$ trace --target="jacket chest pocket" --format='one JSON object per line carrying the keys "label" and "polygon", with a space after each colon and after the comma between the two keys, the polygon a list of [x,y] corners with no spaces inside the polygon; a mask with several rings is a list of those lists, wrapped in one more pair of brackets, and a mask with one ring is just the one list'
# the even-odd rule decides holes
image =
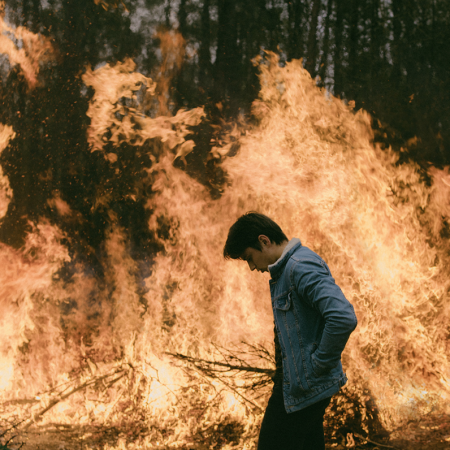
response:
{"label": "jacket chest pocket", "polygon": [[292,296],[292,292],[288,292],[282,295],[281,295],[274,300],[274,314],[279,324],[286,332],[290,333],[290,330],[297,332],[298,324],[295,315],[293,300]]}
{"label": "jacket chest pocket", "polygon": [[275,299],[274,304],[274,306],[277,310],[282,311],[286,311],[290,310],[292,305],[292,301],[291,292],[289,292]]}

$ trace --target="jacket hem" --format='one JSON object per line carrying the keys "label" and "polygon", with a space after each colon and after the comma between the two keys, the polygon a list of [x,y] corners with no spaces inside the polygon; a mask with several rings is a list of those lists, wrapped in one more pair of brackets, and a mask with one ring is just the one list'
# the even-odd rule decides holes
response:
{"label": "jacket hem", "polygon": [[[287,413],[292,413],[306,408],[326,398],[330,397],[338,392],[343,384],[339,380],[329,388],[324,391],[322,391],[316,395],[307,399],[301,400],[297,404],[293,405],[286,405],[286,401],[284,399],[284,405]],[[284,397],[284,391],[283,394]]]}

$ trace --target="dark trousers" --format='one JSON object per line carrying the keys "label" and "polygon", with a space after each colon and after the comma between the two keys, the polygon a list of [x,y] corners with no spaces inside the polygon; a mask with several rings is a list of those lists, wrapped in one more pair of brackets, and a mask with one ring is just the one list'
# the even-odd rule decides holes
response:
{"label": "dark trousers", "polygon": [[262,423],[259,437],[258,450],[325,450],[323,423],[323,419],[326,408],[330,402],[331,398],[324,399],[302,410],[287,414],[283,401],[283,395],[281,386],[276,386],[268,403]]}

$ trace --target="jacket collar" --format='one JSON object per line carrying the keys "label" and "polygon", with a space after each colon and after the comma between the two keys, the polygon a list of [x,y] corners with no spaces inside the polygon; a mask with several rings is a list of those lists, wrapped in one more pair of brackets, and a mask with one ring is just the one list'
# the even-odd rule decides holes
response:
{"label": "jacket collar", "polygon": [[268,267],[272,280],[277,280],[280,276],[287,262],[294,252],[302,245],[300,239],[296,238],[292,238],[288,243],[279,259],[274,263],[268,266]]}

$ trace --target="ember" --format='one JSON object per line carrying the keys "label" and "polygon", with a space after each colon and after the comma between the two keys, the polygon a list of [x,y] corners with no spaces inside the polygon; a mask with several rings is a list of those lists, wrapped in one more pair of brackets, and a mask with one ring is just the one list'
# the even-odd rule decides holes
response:
{"label": "ember", "polygon": [[[350,382],[341,395],[335,397],[328,414],[328,439],[337,448],[386,439],[406,439],[404,425],[428,414],[448,414],[450,388],[448,323],[449,319],[448,219],[450,215],[450,173],[436,168],[424,175],[414,164],[397,165],[398,155],[373,145],[370,116],[319,89],[298,60],[280,67],[276,55],[268,53],[259,63],[262,89],[253,109],[259,125],[235,125],[214,142],[208,159],[226,174],[226,187],[215,197],[184,170],[186,157],[197,147],[195,128],[209,119],[203,109],[180,110],[173,117],[164,105],[164,86],[136,72],[132,59],[84,72],[83,82],[95,90],[87,114],[91,121],[88,134],[91,151],[102,155],[110,168],[111,178],[97,188],[95,208],[107,211],[109,223],[101,256],[104,272],[101,283],[90,265],[67,250],[64,231],[42,219],[34,224],[21,251],[1,243],[2,266],[0,296],[2,338],[0,349],[3,442],[15,449],[28,439],[24,448],[33,448],[33,432],[61,427],[84,430],[70,439],[104,449],[177,448],[253,449],[273,370],[272,341],[272,314],[264,275],[251,273],[222,258],[222,247],[230,224],[244,212],[255,209],[276,218],[289,236],[299,235],[305,244],[323,256],[357,313],[360,325],[350,340],[342,361]],[[153,254],[139,263],[133,256],[133,244],[112,203],[114,189],[123,189],[125,202],[147,197],[148,231],[154,238]],[[50,205],[65,219],[77,224],[78,215],[56,192]],[[122,187],[130,156],[138,158],[145,154],[148,160],[128,185]],[[13,194],[6,177],[0,172],[0,217],[4,216]],[[15,137],[12,127],[1,126],[0,151]],[[31,67],[10,53],[10,57],[26,71]],[[105,440],[92,437],[100,432]]]}

